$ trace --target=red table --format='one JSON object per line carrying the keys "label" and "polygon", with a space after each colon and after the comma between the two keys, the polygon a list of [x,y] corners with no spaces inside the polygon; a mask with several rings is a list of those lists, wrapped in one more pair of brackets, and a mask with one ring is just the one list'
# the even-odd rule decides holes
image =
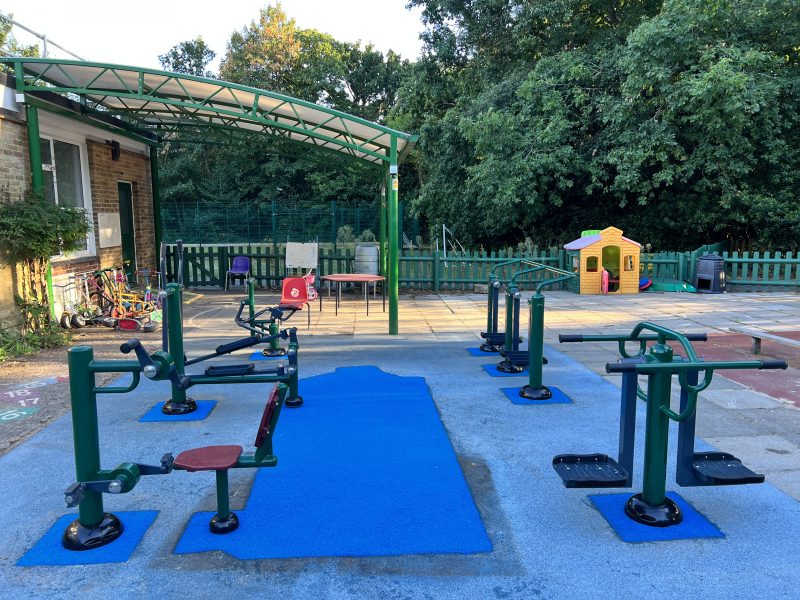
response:
{"label": "red table", "polygon": [[350,274],[333,274],[320,276],[320,279],[329,282],[328,291],[328,297],[330,297],[330,284],[335,283],[337,287],[336,301],[335,304],[337,317],[341,298],[341,287],[342,283],[362,283],[364,288],[364,294],[366,305],[367,317],[369,314],[369,298],[368,287],[370,283],[382,283],[383,312],[386,312],[386,300],[385,285],[383,285],[385,277],[377,275],[352,273]]}

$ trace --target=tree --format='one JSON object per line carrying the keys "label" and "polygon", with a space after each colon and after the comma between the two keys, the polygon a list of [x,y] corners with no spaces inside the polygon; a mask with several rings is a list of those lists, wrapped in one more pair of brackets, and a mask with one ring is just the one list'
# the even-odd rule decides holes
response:
{"label": "tree", "polygon": [[[13,35],[12,30],[13,24],[7,19],[0,17],[0,50],[3,54],[15,56],[32,57],[40,57],[40,52],[38,44],[23,45],[19,43]],[[13,13],[8,16],[13,19]]]}
{"label": "tree", "polygon": [[193,40],[184,41],[174,46],[168,52],[158,57],[163,70],[174,72],[212,78],[214,74],[206,69],[207,65],[216,57],[216,53],[207,46],[201,37],[199,36]]}

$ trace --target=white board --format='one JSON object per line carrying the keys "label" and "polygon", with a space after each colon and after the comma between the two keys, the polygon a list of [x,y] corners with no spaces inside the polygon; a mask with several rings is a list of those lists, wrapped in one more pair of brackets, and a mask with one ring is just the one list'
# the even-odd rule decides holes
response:
{"label": "white board", "polygon": [[286,246],[286,257],[285,261],[287,269],[296,268],[302,268],[309,269],[317,267],[318,255],[318,243],[295,243],[289,242]]}
{"label": "white board", "polygon": [[105,248],[121,246],[121,236],[120,217],[119,213],[98,213],[99,242],[100,248]]}

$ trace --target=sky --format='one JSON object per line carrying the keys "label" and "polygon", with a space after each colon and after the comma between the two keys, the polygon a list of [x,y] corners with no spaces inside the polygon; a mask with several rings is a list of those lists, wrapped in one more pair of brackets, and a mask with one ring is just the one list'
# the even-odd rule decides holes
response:
{"label": "sky", "polygon": [[[161,68],[157,57],[177,44],[200,35],[217,55],[210,69],[216,71],[231,33],[242,28],[258,17],[259,9],[267,5],[267,0],[235,0],[188,2],[184,0],[137,0],[130,2],[47,0],[0,0],[0,13],[7,15],[12,14],[15,20],[87,60],[154,68]],[[404,58],[417,59],[421,48],[419,34],[423,29],[420,18],[421,9],[405,10],[406,0],[283,0],[282,6],[289,18],[294,18],[298,27],[318,29],[341,41],[371,43],[384,53],[392,48]],[[31,42],[34,38],[14,27],[13,34],[21,42]],[[72,58],[54,47],[49,57]]]}

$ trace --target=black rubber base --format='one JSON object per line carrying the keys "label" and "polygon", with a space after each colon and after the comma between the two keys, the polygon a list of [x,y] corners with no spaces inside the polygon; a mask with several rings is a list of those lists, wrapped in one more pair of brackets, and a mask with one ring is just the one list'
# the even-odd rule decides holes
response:
{"label": "black rubber base", "polygon": [[270,348],[266,348],[262,351],[262,355],[265,356],[270,357],[285,356],[287,352],[285,348],[272,349]]}
{"label": "black rubber base", "polygon": [[197,405],[193,398],[187,398],[185,402],[181,403],[174,402],[170,400],[165,403],[162,408],[162,413],[168,415],[177,415],[188,414],[197,410]]}
{"label": "black rubber base", "polygon": [[93,527],[87,527],[81,524],[78,519],[72,522],[65,531],[62,540],[62,544],[67,550],[80,551],[89,550],[109,544],[118,538],[123,532],[123,525],[115,515],[105,512],[100,523]]}
{"label": "black rubber base", "polygon": [[239,525],[239,521],[237,515],[231,511],[227,520],[221,520],[217,514],[211,520],[209,524],[209,528],[212,533],[219,534],[224,534],[229,533],[237,529]]}
{"label": "black rubber base", "polygon": [[500,351],[500,347],[494,345],[487,342],[483,342],[479,347],[481,351],[489,353],[496,353]]}
{"label": "black rubber base", "polygon": [[629,499],[625,506],[625,512],[628,517],[640,523],[651,526],[658,527],[666,527],[678,524],[682,522],[682,515],[677,504],[667,497],[662,505],[651,505],[645,502],[642,498],[642,494],[636,494]]}
{"label": "black rubber base", "polygon": [[508,360],[504,360],[496,366],[497,370],[506,373],[519,373],[525,370],[525,368],[514,364]]}
{"label": "black rubber base", "polygon": [[285,401],[285,406],[289,408],[296,408],[302,406],[304,401],[300,395],[295,398],[287,398]]}
{"label": "black rubber base", "polygon": [[538,388],[531,387],[530,385],[525,385],[520,390],[519,394],[520,396],[529,400],[548,400],[552,398],[552,391],[545,386]]}

